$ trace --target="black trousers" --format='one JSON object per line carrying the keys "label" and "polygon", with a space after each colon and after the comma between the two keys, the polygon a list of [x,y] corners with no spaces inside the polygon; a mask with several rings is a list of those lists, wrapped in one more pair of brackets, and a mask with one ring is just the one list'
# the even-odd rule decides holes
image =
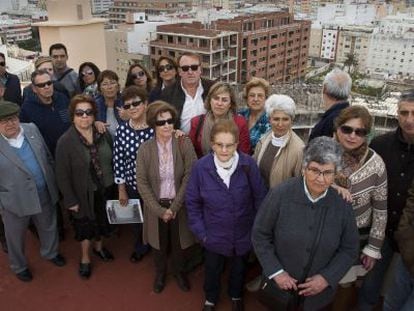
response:
{"label": "black trousers", "polygon": [[241,298],[242,296],[248,258],[248,254],[241,256],[237,256],[227,257],[210,251],[206,249],[205,252],[205,273],[204,288],[206,300],[215,304],[218,300],[220,292],[221,279],[221,275],[224,269],[224,266],[227,258],[230,258],[230,270],[228,284],[228,295],[232,298]]}
{"label": "black trousers", "polygon": [[171,253],[172,260],[171,265],[172,271],[175,275],[179,274],[183,272],[184,260],[184,253],[182,249],[181,250],[179,231],[179,224],[178,217],[174,218],[176,219],[171,219],[167,224],[161,219],[159,219],[159,238],[160,250],[155,249],[153,250],[155,267],[157,275],[165,275],[167,270],[168,262],[168,258],[169,250]]}

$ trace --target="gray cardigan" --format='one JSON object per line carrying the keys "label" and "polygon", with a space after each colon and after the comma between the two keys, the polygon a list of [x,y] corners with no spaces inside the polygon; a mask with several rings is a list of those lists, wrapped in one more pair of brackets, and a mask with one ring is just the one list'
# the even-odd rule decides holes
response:
{"label": "gray cardigan", "polygon": [[269,276],[282,269],[289,273],[294,279],[299,279],[309,258],[311,248],[317,229],[318,221],[321,216],[322,209],[328,209],[324,226],[319,246],[316,251],[314,259],[308,277],[320,274],[326,279],[329,285],[324,291],[315,296],[306,298],[304,302],[304,310],[316,310],[325,306],[330,303],[334,296],[337,284],[352,265],[358,256],[359,242],[357,227],[351,205],[345,202],[332,187],[328,189],[327,196],[313,204],[307,197],[304,190],[303,176],[290,179],[270,190],[258,212],[253,229],[252,240],[256,254],[263,268],[264,275]]}

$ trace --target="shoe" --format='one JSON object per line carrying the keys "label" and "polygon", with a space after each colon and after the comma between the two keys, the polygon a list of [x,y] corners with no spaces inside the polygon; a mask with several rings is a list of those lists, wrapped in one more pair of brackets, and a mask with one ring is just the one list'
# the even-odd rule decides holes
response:
{"label": "shoe", "polygon": [[53,258],[49,260],[55,265],[59,267],[62,267],[66,265],[66,261],[64,257],[60,254],[59,253]]}
{"label": "shoe", "polygon": [[110,252],[105,248],[104,247],[99,251],[98,251],[95,249],[93,249],[93,253],[100,258],[105,262],[108,262],[113,260],[114,258],[111,252]]}
{"label": "shoe", "polygon": [[206,303],[203,307],[202,311],[214,311],[215,309],[215,305],[206,305]]}
{"label": "shoe", "polygon": [[176,275],[175,274],[175,278],[178,286],[182,291],[187,292],[190,290],[190,286],[187,278],[185,274],[181,273],[180,273]]}
{"label": "shoe", "polygon": [[246,289],[250,292],[255,292],[259,291],[261,283],[261,276],[258,276],[251,281],[246,284]]}
{"label": "shoe", "polygon": [[163,290],[165,286],[165,275],[161,274],[159,275],[157,275],[154,282],[153,289],[155,293],[161,293]]}
{"label": "shoe", "polygon": [[32,274],[29,269],[25,269],[25,270],[19,273],[16,273],[16,277],[20,280],[24,282],[30,282],[33,278]]}
{"label": "shoe", "polygon": [[91,263],[80,263],[79,269],[79,273],[80,277],[84,279],[88,279],[90,277],[92,269]]}
{"label": "shoe", "polygon": [[232,311],[244,311],[244,307],[243,300],[241,299],[232,299]]}
{"label": "shoe", "polygon": [[2,249],[4,253],[8,253],[8,248],[6,240],[0,240],[0,242]]}
{"label": "shoe", "polygon": [[136,263],[142,260],[143,256],[143,254],[138,254],[135,250],[131,255],[129,259],[132,263]]}

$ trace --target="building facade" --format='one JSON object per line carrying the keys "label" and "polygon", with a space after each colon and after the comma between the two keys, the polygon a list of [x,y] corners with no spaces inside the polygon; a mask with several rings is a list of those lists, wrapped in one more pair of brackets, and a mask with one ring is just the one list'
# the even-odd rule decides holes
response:
{"label": "building facade", "polygon": [[31,23],[30,19],[11,19],[6,15],[2,15],[0,18],[0,35],[6,38],[7,43],[12,44],[21,41],[27,40],[32,38],[32,34]]}

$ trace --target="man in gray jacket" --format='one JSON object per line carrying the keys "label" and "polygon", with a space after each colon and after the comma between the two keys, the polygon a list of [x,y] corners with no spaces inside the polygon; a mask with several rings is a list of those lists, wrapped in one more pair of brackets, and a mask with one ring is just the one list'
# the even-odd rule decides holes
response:
{"label": "man in gray jacket", "polygon": [[18,116],[20,108],[16,104],[9,102],[0,102],[0,211],[4,223],[10,266],[12,270],[21,281],[27,282],[32,280],[32,275],[29,269],[24,252],[24,241],[29,221],[32,220],[37,229],[39,235],[41,256],[49,260],[57,266],[65,266],[65,260],[58,252],[58,235],[56,223],[56,204],[58,200],[58,194],[53,171],[51,156],[39,131],[34,124],[20,124]]}

